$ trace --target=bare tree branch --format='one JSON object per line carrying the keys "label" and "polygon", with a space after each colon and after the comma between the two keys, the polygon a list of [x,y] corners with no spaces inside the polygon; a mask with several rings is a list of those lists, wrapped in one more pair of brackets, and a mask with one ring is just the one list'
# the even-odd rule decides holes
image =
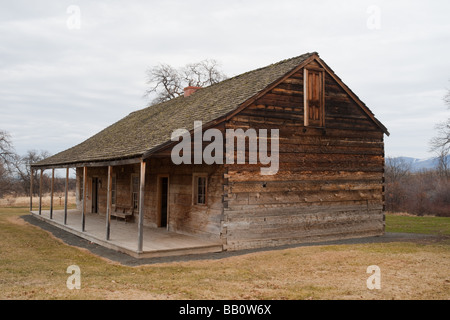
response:
{"label": "bare tree branch", "polygon": [[387,157],[385,161],[385,173],[386,181],[389,183],[397,183],[399,182],[411,172],[411,165],[403,159],[401,158],[397,158]]}
{"label": "bare tree branch", "polygon": [[156,98],[151,101],[150,105],[170,100],[184,94],[184,88],[188,86],[205,87],[221,81],[227,78],[225,74],[219,70],[219,64],[217,61],[208,59],[195,63],[188,64],[182,68],[176,69],[167,64],[162,64],[152,67],[147,70],[147,83],[151,87],[146,91],[144,96],[148,97],[151,95],[156,94]]}
{"label": "bare tree branch", "polygon": [[447,121],[439,123],[434,127],[437,131],[437,136],[431,139],[430,144],[431,148],[431,151],[436,151],[440,152],[440,149],[444,150],[448,154],[450,150],[450,117]]}
{"label": "bare tree branch", "polygon": [[450,91],[449,89],[447,93],[444,97],[444,101],[447,105],[448,109],[450,109]]}
{"label": "bare tree branch", "polygon": [[[14,168],[17,175],[21,184],[25,194],[29,194],[30,181],[31,173],[31,164],[35,163],[48,157],[51,155],[48,151],[43,150],[39,151],[35,150],[28,150],[26,155],[22,156],[16,156],[14,163]],[[34,179],[33,178],[34,183],[33,188],[35,194],[37,194],[37,190],[39,189],[39,179],[37,174],[37,170],[35,170],[33,175]]]}
{"label": "bare tree branch", "polygon": [[0,161],[8,171],[11,167],[11,166],[14,161],[16,154],[14,148],[10,139],[11,139],[10,135],[5,131],[0,131]]}
{"label": "bare tree branch", "polygon": [[[435,127],[437,131],[437,135],[430,140],[430,151],[435,152],[438,158],[438,164],[437,168],[439,173],[443,176],[447,177],[450,175],[449,170],[449,166],[450,142],[450,117],[446,121],[438,123]],[[450,91],[449,89],[444,98],[444,102],[446,103],[448,108],[450,109]]]}

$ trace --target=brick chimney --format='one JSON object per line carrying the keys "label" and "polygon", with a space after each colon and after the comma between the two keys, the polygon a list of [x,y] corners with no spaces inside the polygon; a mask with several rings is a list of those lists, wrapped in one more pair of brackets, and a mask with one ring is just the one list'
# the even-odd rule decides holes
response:
{"label": "brick chimney", "polygon": [[198,90],[202,88],[201,87],[189,86],[184,88],[184,97],[188,97],[194,93]]}

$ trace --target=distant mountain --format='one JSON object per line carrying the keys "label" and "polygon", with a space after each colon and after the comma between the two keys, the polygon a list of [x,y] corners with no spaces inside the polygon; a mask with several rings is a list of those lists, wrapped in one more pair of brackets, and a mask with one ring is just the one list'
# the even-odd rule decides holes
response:
{"label": "distant mountain", "polygon": [[[425,159],[421,159],[409,157],[395,157],[392,159],[400,159],[406,162],[407,163],[411,166],[411,170],[415,172],[416,171],[431,169],[435,169],[436,168],[438,163],[438,159],[435,157]],[[450,155],[447,156],[447,160],[450,164]]]}

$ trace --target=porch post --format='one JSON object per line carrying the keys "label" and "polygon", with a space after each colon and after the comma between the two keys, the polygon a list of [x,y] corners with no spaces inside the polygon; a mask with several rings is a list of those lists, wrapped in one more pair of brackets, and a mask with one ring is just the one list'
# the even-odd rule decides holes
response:
{"label": "porch post", "polygon": [[67,216],[68,198],[68,190],[69,172],[69,168],[66,168],[66,172],[65,189],[65,194],[64,211],[64,225],[68,224],[67,223]]}
{"label": "porch post", "polygon": [[143,232],[144,212],[144,199],[145,193],[144,195],[145,185],[145,175],[146,165],[145,161],[141,158],[140,175],[140,184],[139,205],[139,212],[138,233],[138,253],[142,253],[143,251]]}
{"label": "porch post", "polygon": [[32,202],[33,194],[33,177],[34,173],[32,168],[30,166],[30,212],[32,211],[33,207],[33,200]]}
{"label": "porch post", "polygon": [[39,190],[39,215],[41,215],[42,211],[42,193],[43,177],[43,169],[40,169],[40,173]]}
{"label": "porch post", "polygon": [[56,169],[52,168],[51,186],[51,191],[50,208],[50,219],[54,218],[53,217],[53,202],[54,186],[54,178],[55,170]]}
{"label": "porch post", "polygon": [[107,203],[106,222],[106,240],[110,240],[110,219],[111,215],[112,199],[112,166],[108,166],[108,172],[107,191]]}
{"label": "porch post", "polygon": [[83,167],[83,197],[82,212],[81,219],[82,217],[81,226],[81,231],[84,232],[85,230],[85,222],[86,204],[86,197],[87,189],[86,191],[87,181],[87,167]]}

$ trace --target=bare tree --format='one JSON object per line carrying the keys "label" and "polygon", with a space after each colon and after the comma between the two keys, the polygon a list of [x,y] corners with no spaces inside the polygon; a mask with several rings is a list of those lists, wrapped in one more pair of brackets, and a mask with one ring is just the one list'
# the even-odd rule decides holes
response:
{"label": "bare tree", "polygon": [[3,162],[0,161],[0,198],[2,197],[10,191],[10,187],[12,182],[11,176],[7,169],[5,167],[3,163]]}
{"label": "bare tree", "polygon": [[16,154],[14,148],[12,144],[10,135],[5,131],[0,131],[0,161],[3,165],[5,167],[10,170],[11,165],[14,161]]}
{"label": "bare tree", "polygon": [[449,109],[450,107],[450,91],[449,89],[447,93],[444,97],[444,101],[447,105]]}
{"label": "bare tree", "polygon": [[13,177],[12,173],[13,163],[16,155],[12,144],[10,135],[5,131],[0,131],[0,197],[10,192],[11,187],[13,183]]}
{"label": "bare tree", "polygon": [[[31,164],[35,163],[46,158],[50,156],[50,152],[42,150],[40,151],[34,150],[28,150],[26,155],[22,156],[16,156],[15,160],[14,165],[15,170],[18,177],[24,193],[29,194],[31,171]],[[39,180],[36,169],[33,173],[33,192],[36,196],[39,188]],[[48,177],[45,176],[43,182],[44,188],[46,188],[48,183]]]}
{"label": "bare tree", "polygon": [[190,86],[205,87],[219,82],[227,78],[225,74],[219,69],[220,66],[218,61],[208,59],[195,63],[188,64],[181,68],[177,69],[167,64],[162,64],[152,67],[147,70],[147,83],[151,87],[145,92],[145,96],[148,97],[153,94],[156,94],[156,98],[151,101],[150,105],[170,100],[183,94],[185,87]]}
{"label": "bare tree", "polygon": [[182,70],[184,83],[188,86],[205,87],[219,82],[227,78],[219,69],[220,65],[216,60],[208,59],[196,63],[192,63],[185,66]]}
{"label": "bare tree", "polygon": [[430,142],[431,149],[432,151],[436,151],[442,149],[442,151],[448,154],[450,150],[450,118],[445,121],[437,124],[435,127],[437,131],[437,136],[434,137]]}
{"label": "bare tree", "polygon": [[175,98],[183,93],[183,89],[182,80],[179,71],[169,65],[165,64],[158,64],[160,65],[151,68],[147,70],[147,76],[148,78],[147,83],[153,86],[145,92],[147,97],[152,93],[156,93],[157,95],[155,99],[150,104],[154,104],[166,101]]}
{"label": "bare tree", "polygon": [[437,171],[440,176],[443,177],[449,178],[450,176],[450,157],[448,148],[442,147],[436,150],[438,163],[437,164]]}
{"label": "bare tree", "polygon": [[[449,177],[450,175],[449,169],[450,169],[449,157],[450,151],[450,117],[446,121],[438,123],[436,126],[437,134],[430,142],[430,151],[437,153],[438,163],[437,169],[442,176]],[[444,101],[450,110],[450,89],[444,98]]]}
{"label": "bare tree", "polygon": [[385,194],[385,203],[387,211],[395,212],[399,211],[403,208],[405,203],[407,199],[407,191],[406,189],[407,183],[405,183],[406,179],[410,176],[411,167],[409,163],[402,158],[394,158],[388,157],[385,161],[385,185],[386,189]]}
{"label": "bare tree", "polygon": [[392,183],[397,183],[399,182],[411,172],[411,165],[405,159],[401,158],[395,158],[387,157],[385,161],[385,177],[387,182]]}

